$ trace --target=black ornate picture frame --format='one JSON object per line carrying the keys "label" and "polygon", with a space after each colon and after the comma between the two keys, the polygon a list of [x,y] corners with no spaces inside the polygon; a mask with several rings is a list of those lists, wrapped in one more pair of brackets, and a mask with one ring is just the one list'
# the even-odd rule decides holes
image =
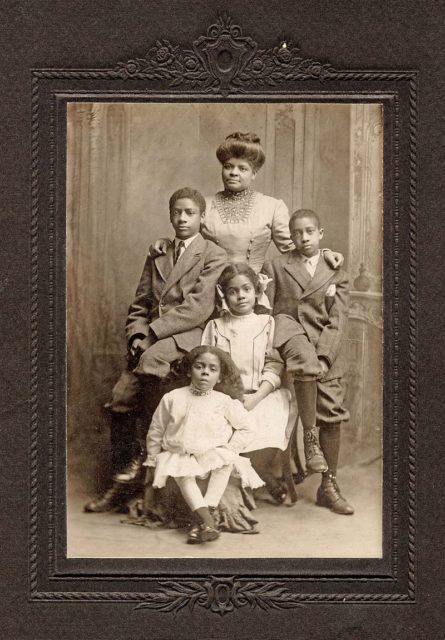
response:
{"label": "black ornate picture frame", "polygon": [[[28,567],[28,607],[43,607],[50,612],[69,603],[80,605],[88,621],[113,609],[124,627],[106,634],[94,625],[83,637],[120,637],[126,624],[131,638],[150,636],[155,625],[161,637],[292,637],[302,616],[315,616],[307,608],[325,612],[333,630],[342,611],[363,611],[362,606],[373,607],[372,617],[380,615],[377,606],[415,605],[418,600],[417,513],[418,459],[418,198],[419,74],[414,65],[403,64],[400,68],[344,68],[332,55],[307,57],[304,50],[311,37],[289,27],[290,38],[277,28],[277,39],[254,36],[242,19],[220,10],[210,22],[187,30],[196,34],[186,43],[166,26],[165,33],[157,25],[147,31],[147,53],[124,46],[120,59],[113,56],[95,68],[75,68],[64,62],[59,66],[32,65],[31,78],[30,165],[31,169],[30,230],[30,386],[29,401],[30,419]],[[80,101],[179,102],[259,102],[302,101],[380,103],[383,109],[384,168],[383,172],[384,240],[383,326],[384,330],[383,559],[328,559],[288,561],[279,559],[192,562],[186,558],[171,560],[95,560],[66,558],[66,458],[65,229],[62,223],[66,207],[66,103]],[[345,631],[345,637],[370,637],[354,619]],[[252,631],[236,630],[242,619],[252,622]],[[325,637],[321,621],[314,622],[315,637]]]}
{"label": "black ornate picture frame", "polygon": [[[58,473],[62,443],[56,432],[57,400],[60,393],[60,354],[57,343],[57,319],[63,309],[63,301],[54,286],[60,261],[60,228],[56,230],[58,213],[55,192],[59,170],[63,179],[61,146],[64,142],[63,112],[67,101],[102,97],[128,101],[134,97],[160,100],[174,92],[175,99],[198,100],[248,98],[276,100],[283,95],[329,97],[379,101],[384,105],[385,153],[385,223],[391,243],[386,249],[385,302],[393,300],[391,314],[385,308],[385,333],[393,347],[392,359],[385,362],[386,374],[391,382],[385,419],[392,423],[385,436],[385,486],[391,507],[386,509],[384,526],[386,542],[383,561],[359,562],[350,574],[345,564],[323,572],[335,574],[324,578],[322,592],[312,593],[313,577],[300,576],[290,585],[285,563],[276,562],[274,579],[247,579],[228,562],[211,577],[208,569],[193,568],[193,579],[179,576],[191,568],[184,559],[180,561],[181,571],[169,580],[161,579],[155,590],[126,592],[121,597],[135,602],[138,608],[176,611],[187,605],[192,608],[200,606],[222,614],[245,605],[276,608],[298,606],[307,601],[409,601],[415,594],[414,520],[415,478],[415,346],[416,318],[414,304],[416,277],[415,231],[416,227],[416,169],[417,83],[415,72],[338,71],[331,65],[304,58],[297,47],[286,41],[268,49],[262,49],[227,15],[223,15],[193,42],[190,49],[183,49],[166,39],[157,40],[144,58],[134,58],[109,70],[34,70],[33,75],[33,241],[34,304],[39,305],[41,271],[47,275],[49,307],[47,335],[50,359],[46,376],[39,367],[39,331],[33,324],[32,387],[50,394],[44,412],[48,410],[47,467],[39,466],[39,407],[45,406],[38,393],[33,393],[34,410],[31,485],[34,489],[31,497],[32,599],[56,598],[114,599],[115,595],[94,589],[64,591],[59,588],[52,594],[52,578],[57,578],[57,585],[69,584],[70,560],[64,565],[55,542],[61,522],[56,506],[54,475]],[[39,526],[43,516],[38,500],[42,484],[36,480],[45,468],[48,480],[47,515],[50,523],[48,556],[39,571],[43,557]],[[45,258],[38,249],[39,212],[48,207],[48,227],[49,251]],[[409,233],[412,240],[407,264],[400,259],[399,245],[400,233]],[[107,568],[87,578],[89,570],[84,560],[85,585],[102,584]],[[400,330],[409,318],[403,332],[410,338],[407,355],[400,353]],[[404,281],[409,278],[410,298],[400,300],[401,267]],[[409,173],[402,178],[399,168],[402,152],[409,156]],[[398,536],[400,521],[406,517],[409,535],[406,541]],[[408,426],[409,438],[401,444],[399,433],[401,420]],[[402,368],[408,372],[405,390],[400,377],[400,359],[409,355]],[[401,202],[404,210],[409,210],[409,225],[400,226]],[[271,561],[264,561],[257,574],[272,570]],[[398,491],[401,477],[405,478],[406,495]],[[408,421],[401,415],[403,405],[409,408]],[[170,574],[167,565],[155,574]],[[401,317],[400,304],[408,314]],[[295,582],[301,583],[300,589],[295,592]],[[351,574],[360,578],[351,582]],[[249,573],[255,563],[250,560]]]}

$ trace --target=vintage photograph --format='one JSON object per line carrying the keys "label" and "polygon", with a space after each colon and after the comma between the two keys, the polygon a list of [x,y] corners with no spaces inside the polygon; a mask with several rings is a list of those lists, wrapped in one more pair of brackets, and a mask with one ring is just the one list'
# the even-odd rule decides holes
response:
{"label": "vintage photograph", "polygon": [[382,558],[383,324],[382,320],[383,124],[381,103],[319,101],[313,102],[69,102],[67,106],[66,181],[67,468],[67,558]]}

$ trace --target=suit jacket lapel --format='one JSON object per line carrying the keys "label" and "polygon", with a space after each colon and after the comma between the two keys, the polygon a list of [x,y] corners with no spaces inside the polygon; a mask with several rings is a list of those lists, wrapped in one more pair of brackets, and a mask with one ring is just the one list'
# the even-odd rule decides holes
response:
{"label": "suit jacket lapel", "polygon": [[[205,242],[200,233],[185,250],[176,264],[171,270],[166,280],[164,291],[166,291],[170,288],[186,274],[198,261],[205,247]],[[172,245],[167,251],[166,257],[170,252],[173,257],[174,243]]]}
{"label": "suit jacket lapel", "polygon": [[167,281],[170,275],[173,268],[174,242],[168,247],[165,255],[161,255],[154,259],[154,263],[161,278],[165,283]]}
{"label": "suit jacket lapel", "polygon": [[300,286],[303,291],[308,287],[311,281],[311,277],[304,265],[301,259],[295,253],[291,252],[289,255],[287,263],[284,266],[284,268]]}
{"label": "suit jacket lapel", "polygon": [[323,286],[331,279],[335,276],[335,272],[327,265],[322,255],[321,254],[314,274],[308,285],[304,291],[301,297],[305,297],[311,294],[318,289]]}

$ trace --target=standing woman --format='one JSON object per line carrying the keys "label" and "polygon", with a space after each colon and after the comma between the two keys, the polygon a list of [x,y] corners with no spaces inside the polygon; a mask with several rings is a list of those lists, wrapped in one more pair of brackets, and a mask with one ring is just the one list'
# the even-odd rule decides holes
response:
{"label": "standing woman", "polygon": [[206,198],[206,211],[202,231],[203,235],[226,249],[230,262],[246,262],[257,274],[263,266],[266,253],[272,240],[279,251],[283,253],[293,249],[293,243],[290,237],[288,224],[289,218],[288,210],[283,201],[260,193],[253,188],[256,175],[265,162],[265,155],[257,134],[234,132],[217,148],[216,155],[222,167],[222,178],[224,189],[215,195]]}
{"label": "standing woman", "polygon": [[[254,190],[254,182],[257,174],[265,162],[265,156],[260,139],[255,133],[234,132],[228,136],[215,152],[222,168],[223,190],[210,197],[206,197],[206,208],[204,220],[201,227],[203,237],[216,243],[227,251],[229,263],[240,262],[246,263],[257,273],[261,270],[268,249],[272,241],[282,254],[295,248],[289,233],[289,211],[283,201]],[[330,267],[337,268],[343,263],[343,255],[324,249],[324,256]],[[153,256],[165,253],[170,241],[166,239],[157,241],[149,252]]]}

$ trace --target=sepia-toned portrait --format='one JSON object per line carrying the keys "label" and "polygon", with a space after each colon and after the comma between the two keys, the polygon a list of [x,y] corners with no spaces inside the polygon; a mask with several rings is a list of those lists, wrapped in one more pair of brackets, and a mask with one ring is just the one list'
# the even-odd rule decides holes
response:
{"label": "sepia-toned portrait", "polygon": [[319,100],[203,102],[169,101],[70,101],[66,108],[66,422],[67,558],[256,558],[329,558],[376,559],[383,557],[383,146],[383,105],[377,101]]}

